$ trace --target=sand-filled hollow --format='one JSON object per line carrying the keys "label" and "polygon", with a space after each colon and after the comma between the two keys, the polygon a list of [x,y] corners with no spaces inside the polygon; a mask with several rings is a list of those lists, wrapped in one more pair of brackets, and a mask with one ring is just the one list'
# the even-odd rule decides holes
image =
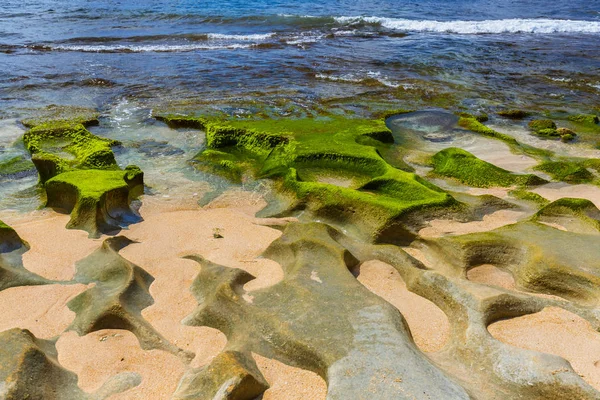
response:
{"label": "sand-filled hollow", "polygon": [[432,302],[408,290],[406,285],[399,273],[390,265],[377,260],[371,260],[360,265],[358,279],[364,286],[397,308],[407,321],[416,345],[424,352],[433,352],[441,350],[446,344],[450,336],[450,323],[445,313]]}
{"label": "sand-filled hollow", "polygon": [[506,320],[502,320],[489,325],[488,330],[492,336],[501,341],[514,346],[546,353],[557,355],[564,358],[570,362],[573,368],[582,378],[596,389],[600,389],[600,334],[594,330],[589,322],[571,312],[555,307],[547,307],[540,312]]}
{"label": "sand-filled hollow", "polygon": [[498,287],[510,290],[515,290],[515,280],[512,274],[493,265],[485,264],[469,269],[467,272],[467,279],[473,282],[475,282]]}
{"label": "sand-filled hollow", "polygon": [[327,388],[325,381],[316,373],[287,365],[276,360],[263,357],[257,354],[252,354],[260,371],[271,387],[262,395],[262,400],[278,400],[282,399],[291,400],[322,400],[326,398]]}

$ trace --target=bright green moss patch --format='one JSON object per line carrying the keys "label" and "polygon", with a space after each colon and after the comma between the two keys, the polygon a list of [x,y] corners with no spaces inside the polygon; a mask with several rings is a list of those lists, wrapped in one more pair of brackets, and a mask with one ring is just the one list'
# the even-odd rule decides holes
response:
{"label": "bright green moss patch", "polygon": [[487,114],[483,113],[475,115],[465,112],[457,112],[456,115],[463,118],[470,119],[474,119],[479,122],[481,123],[485,122],[489,120],[489,116]]}
{"label": "bright green moss patch", "polygon": [[101,138],[92,134],[82,125],[78,123],[60,122],[51,122],[38,125],[26,132],[23,138],[25,146],[32,156],[32,160],[36,166],[40,175],[40,179],[42,183],[59,173],[74,169],[85,169],[89,168],[104,169],[113,169],[117,168],[115,159],[111,147],[117,145],[117,141]]}
{"label": "bright green moss patch", "polygon": [[432,172],[437,175],[454,178],[469,186],[480,187],[492,187],[497,186],[501,187],[539,185],[546,182],[544,180],[534,175],[529,174],[525,175],[517,175],[484,161],[479,159],[472,154],[464,150],[457,148],[447,148],[437,153],[432,157],[432,161],[434,168]]}
{"label": "bright green moss patch", "polygon": [[550,151],[537,148],[524,144],[520,143],[515,139],[509,135],[498,132],[486,126],[475,119],[476,118],[461,117],[458,122],[458,125],[463,128],[482,135],[504,141],[506,143],[510,146],[512,151],[535,157],[548,157],[554,154]]}
{"label": "bright green moss patch", "polygon": [[131,200],[143,190],[143,173],[137,166],[130,166],[123,170],[98,170],[94,169],[70,171],[57,175],[46,182],[45,186],[47,194],[47,206],[63,209],[71,213],[71,219],[66,227],[85,230],[93,237],[97,237],[103,232],[118,230],[121,226],[140,221],[138,213],[130,208]]}
{"label": "bright green moss patch", "polygon": [[531,131],[539,135],[544,136],[559,136],[557,132],[557,127],[555,123],[551,120],[544,119],[546,120],[534,120],[529,122],[528,126]]}
{"label": "bright green moss patch", "polygon": [[24,134],[23,141],[39,174],[40,180],[47,194],[47,206],[61,208],[71,213],[71,219],[66,227],[86,230],[93,236],[97,236],[102,232],[117,230],[121,226],[139,220],[139,214],[130,208],[130,202],[135,196],[143,191],[143,174],[139,168],[131,166],[122,171],[117,165],[112,148],[120,142],[99,137],[88,131],[82,123],[85,118],[76,116],[71,120],[60,119],[43,122],[31,123],[32,128]]}
{"label": "bright green moss patch", "polygon": [[584,125],[597,125],[599,122],[599,117],[595,115],[591,114],[578,114],[576,115],[572,115],[568,117],[569,121]]}
{"label": "bright green moss patch", "polygon": [[567,182],[568,183],[587,183],[593,181],[594,175],[586,169],[584,163],[572,161],[551,161],[549,162],[544,162],[535,167],[535,169],[546,173],[551,176],[554,180]]}
{"label": "bright green moss patch", "polygon": [[480,134],[486,136],[494,138],[499,139],[508,143],[515,144],[519,144],[513,137],[498,132],[484,125],[475,118],[465,117],[461,117],[458,122],[458,125],[466,129]]}
{"label": "bright green moss patch", "polygon": [[521,200],[531,201],[543,206],[550,203],[550,202],[539,194],[522,189],[510,190],[509,195]]}
{"label": "bright green moss patch", "polygon": [[[427,207],[444,206],[456,203],[451,196],[413,174],[394,168],[383,159],[378,149],[390,145],[393,141],[393,137],[384,120],[374,120],[332,116],[328,117],[297,119],[223,120],[202,119],[202,125],[207,135],[207,149],[195,157],[194,161],[200,168],[238,179],[247,171],[258,177],[275,179],[283,192],[292,194],[298,201],[297,207],[308,208],[319,217],[332,221],[354,222],[366,231],[374,239],[399,217],[411,211]],[[179,125],[187,124],[178,120]]]}

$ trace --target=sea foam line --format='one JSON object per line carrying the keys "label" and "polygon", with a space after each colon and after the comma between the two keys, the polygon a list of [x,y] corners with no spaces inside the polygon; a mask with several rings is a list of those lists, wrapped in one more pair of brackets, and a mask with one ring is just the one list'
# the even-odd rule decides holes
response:
{"label": "sea foam line", "polygon": [[389,29],[407,31],[467,34],[489,34],[512,33],[539,33],[543,34],[560,33],[600,33],[600,22],[595,21],[548,19],[505,19],[497,20],[465,21],[461,20],[453,21],[415,20],[378,17],[374,16],[366,17],[357,17],[343,16],[334,18],[336,22],[343,24],[364,23],[377,24]]}
{"label": "sea foam line", "polygon": [[67,45],[47,46],[49,50],[69,51],[90,52],[132,52],[136,53],[141,52],[180,52],[200,50],[241,49],[251,48],[254,44],[235,44],[213,45],[205,45],[191,44],[189,45],[141,45],[137,46],[131,45],[117,45],[113,46],[105,45]]}

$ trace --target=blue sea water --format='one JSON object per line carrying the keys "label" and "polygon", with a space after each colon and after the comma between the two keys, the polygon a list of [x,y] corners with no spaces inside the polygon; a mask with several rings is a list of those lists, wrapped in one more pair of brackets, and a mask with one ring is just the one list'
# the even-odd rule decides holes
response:
{"label": "blue sea water", "polygon": [[323,90],[345,92],[347,87],[376,82],[390,90],[409,89],[428,84],[465,93],[465,101],[476,101],[480,98],[502,102],[535,102],[543,97],[568,102],[597,102],[600,91],[600,1],[484,0],[366,1],[334,0],[309,1],[291,0],[269,1],[164,1],[2,0],[0,11],[0,116],[19,116],[24,109],[53,103],[86,105],[100,108],[116,99],[182,98],[289,90],[309,96],[321,96]]}

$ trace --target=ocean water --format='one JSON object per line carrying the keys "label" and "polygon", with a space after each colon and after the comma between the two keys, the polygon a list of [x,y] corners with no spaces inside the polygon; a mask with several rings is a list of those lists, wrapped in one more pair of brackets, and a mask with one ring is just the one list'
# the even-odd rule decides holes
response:
{"label": "ocean water", "polygon": [[[66,0],[2,0],[0,9],[0,161],[24,150],[13,144],[23,132],[16,121],[38,108],[52,104],[94,107],[103,113],[102,126],[95,132],[124,141],[149,140],[154,133],[162,141],[173,141],[161,126],[152,126],[151,110],[169,103],[203,102],[216,105],[255,99],[277,103],[282,97],[301,110],[330,98],[392,99],[400,106],[418,103],[466,108],[514,106],[549,107],[585,112],[600,105],[600,0],[545,1],[541,0],[433,0],[361,1],[339,0],[220,1],[112,0],[100,1]],[[184,140],[177,151],[170,151],[164,157],[174,157],[180,166],[203,144]],[[0,198],[12,184],[21,192],[35,182],[34,176],[18,182],[2,183]],[[137,160],[131,152],[123,155],[123,163]],[[231,112],[253,112],[232,107]],[[21,203],[24,195],[11,203]]]}
{"label": "ocean water", "polygon": [[24,109],[52,103],[85,105],[100,108],[123,99],[226,97],[246,93],[288,91],[307,97],[356,91],[361,84],[408,91],[431,87],[459,93],[460,100],[467,103],[480,100],[529,103],[538,101],[597,102],[600,91],[600,1],[484,0],[366,1],[335,0],[307,1],[153,1],[3,0],[0,11],[0,116],[19,116]]}

